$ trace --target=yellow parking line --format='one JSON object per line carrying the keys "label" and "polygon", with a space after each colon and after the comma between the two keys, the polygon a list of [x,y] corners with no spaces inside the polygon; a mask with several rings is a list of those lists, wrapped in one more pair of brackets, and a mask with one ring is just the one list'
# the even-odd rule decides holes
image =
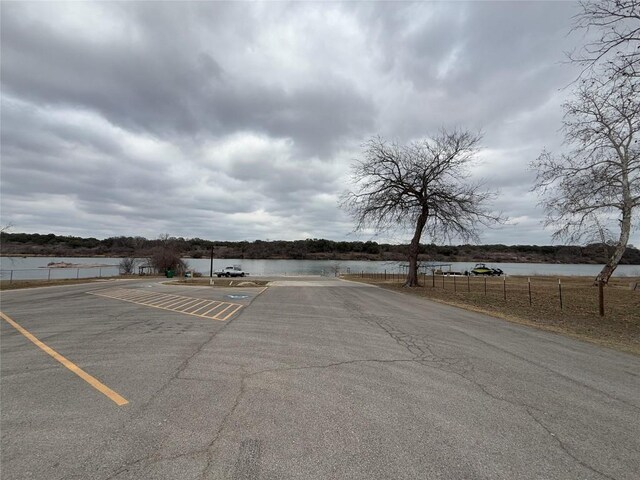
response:
{"label": "yellow parking line", "polygon": [[108,296],[112,296],[120,294],[121,296],[123,293],[116,291],[107,291],[107,293],[100,293],[97,295]]}
{"label": "yellow parking line", "polygon": [[[194,313],[199,310],[201,309],[200,305],[205,304],[209,302],[209,300],[203,299],[202,300],[191,306],[186,309],[191,311],[188,313]],[[190,310],[195,307],[199,307],[195,310]]]}
{"label": "yellow parking line", "polygon": [[12,319],[0,311],[0,317],[2,318],[24,336],[45,352],[88,383],[94,388],[102,393],[118,405],[121,406],[129,403],[128,401],[92,376],[87,373],[76,365],[42,342]]}
{"label": "yellow parking line", "polygon": [[138,292],[134,292],[132,293],[128,293],[118,294],[114,297],[112,298],[120,298],[128,300],[135,300],[140,299],[145,297],[145,294]]}
{"label": "yellow parking line", "polygon": [[235,304],[228,304],[227,307],[222,310],[218,312],[214,315],[214,318],[218,318],[219,320],[219,315],[220,315],[230,309]]}
{"label": "yellow parking line", "polygon": [[163,306],[162,308],[172,309],[175,307],[177,307],[186,302],[188,303],[189,299],[190,298],[181,297],[179,300],[175,301]]}
{"label": "yellow parking line", "polygon": [[119,288],[121,289],[109,290],[106,291],[110,294],[117,295],[128,297],[126,296],[136,296],[140,294],[142,292],[138,289],[123,289]]}
{"label": "yellow parking line", "polygon": [[[243,305],[219,301],[174,295],[160,294],[173,297],[171,299],[159,302],[152,292],[142,294],[126,295],[126,289],[119,290],[105,290],[101,293],[87,292],[89,294],[123,301],[165,310],[219,321],[224,321],[219,316],[224,313],[232,307],[236,307],[234,310],[225,316],[225,320],[238,311]],[[202,313],[195,313],[200,312],[207,308],[210,308]],[[208,307],[215,304],[212,308]]]}
{"label": "yellow parking line", "polygon": [[148,296],[150,297],[143,298],[139,300],[140,302],[146,305],[149,305],[155,302],[157,302],[163,297]]}
{"label": "yellow parking line", "polygon": [[173,296],[167,300],[164,300],[155,304],[154,307],[160,307],[164,308],[177,303],[184,301],[184,298],[175,296]]}
{"label": "yellow parking line", "polygon": [[216,301],[207,301],[209,302],[200,307],[192,312],[190,312],[194,314],[197,312],[205,309],[211,306]]}
{"label": "yellow parking line", "polygon": [[162,299],[165,299],[167,295],[165,294],[153,292],[147,294],[148,296],[148,300],[150,301],[154,301]]}
{"label": "yellow parking line", "polygon": [[199,302],[200,299],[193,299],[192,297],[192,299],[180,304],[173,307],[171,307],[171,309],[179,311],[187,310],[189,308],[193,305]]}
{"label": "yellow parking line", "polygon": [[242,305],[237,305],[237,307],[227,315],[223,318],[220,318],[220,320],[225,321],[235,314],[238,311],[242,308]]}
{"label": "yellow parking line", "polygon": [[[151,302],[150,305],[155,306],[164,306],[171,303],[175,301],[178,297],[174,295],[167,295],[165,294],[165,298],[164,298],[159,301],[155,302]],[[166,297],[170,297],[167,299]]]}
{"label": "yellow parking line", "polygon": [[207,316],[212,312],[218,308],[224,305],[226,305],[225,304],[221,302],[217,302],[217,305],[216,305],[212,308],[202,314],[203,316]]}
{"label": "yellow parking line", "polygon": [[142,301],[147,302],[153,299],[154,297],[150,294],[145,292],[145,293],[135,297],[138,301]]}

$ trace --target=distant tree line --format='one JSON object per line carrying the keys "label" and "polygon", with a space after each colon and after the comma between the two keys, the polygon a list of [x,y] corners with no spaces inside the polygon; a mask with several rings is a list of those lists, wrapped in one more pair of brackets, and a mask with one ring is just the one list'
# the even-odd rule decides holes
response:
{"label": "distant tree line", "polygon": [[[0,232],[1,255],[84,256],[99,256],[148,258],[160,247],[170,242],[172,247],[180,256],[194,258],[209,258],[212,250],[215,258],[265,259],[306,259],[406,261],[407,245],[379,243],[372,241],[335,241],[324,239],[311,239],[291,241],[214,241],[196,238],[169,237],[165,235],[158,239],[120,236],[102,239],[46,234],[12,233]],[[524,245],[447,245],[419,244],[419,257],[421,261],[431,260],[445,262],[466,261],[552,263],[605,263],[614,246],[596,243],[583,246],[556,245],[552,246]],[[632,247],[625,251],[621,264],[640,264],[640,250]]]}

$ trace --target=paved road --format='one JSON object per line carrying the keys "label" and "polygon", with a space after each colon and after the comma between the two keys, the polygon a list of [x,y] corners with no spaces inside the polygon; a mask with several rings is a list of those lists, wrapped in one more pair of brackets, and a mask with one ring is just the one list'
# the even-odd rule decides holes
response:
{"label": "paved road", "polygon": [[[246,289],[246,298],[232,301],[245,305],[226,322],[87,293],[103,293],[115,285],[109,283],[2,293],[2,311],[40,340],[129,401],[121,407],[47,355],[3,319],[1,332],[2,388],[2,479],[278,479],[282,478],[503,479],[636,479],[640,468],[640,358],[382,289],[336,280],[305,278],[281,280],[257,297],[258,289]],[[170,287],[147,282],[119,283],[116,287],[137,290],[146,299],[149,292],[229,302],[228,291],[189,287]]]}

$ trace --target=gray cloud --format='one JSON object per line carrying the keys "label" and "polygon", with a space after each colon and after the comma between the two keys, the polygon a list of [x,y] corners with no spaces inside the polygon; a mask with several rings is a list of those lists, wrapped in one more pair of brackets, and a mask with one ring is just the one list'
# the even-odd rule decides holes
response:
{"label": "gray cloud", "polygon": [[[183,3],[1,3],[1,84],[2,222],[15,224],[15,230],[106,236],[123,234],[153,236],[166,231],[178,236],[240,240],[317,237],[354,239],[352,223],[337,206],[338,194],[348,186],[348,168],[364,140],[377,133],[405,142],[429,134],[443,125],[483,129],[485,150],[473,175],[502,190],[496,205],[519,223],[485,234],[483,241],[507,243],[548,243],[549,235],[538,226],[542,214],[529,190],[533,176],[526,166],[544,146],[557,147],[563,89],[576,73],[560,61],[576,40],[566,35],[576,6],[570,3],[425,3],[291,4]],[[382,232],[377,240],[406,241],[404,233]]]}

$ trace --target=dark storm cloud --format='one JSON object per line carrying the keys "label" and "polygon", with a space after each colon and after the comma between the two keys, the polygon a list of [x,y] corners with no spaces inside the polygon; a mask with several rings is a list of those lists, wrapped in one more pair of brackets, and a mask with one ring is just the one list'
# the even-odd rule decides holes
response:
{"label": "dark storm cloud", "polygon": [[[371,125],[374,109],[367,99],[358,93],[349,80],[332,77],[330,73],[312,85],[295,85],[291,88],[255,83],[237,73],[227,72],[210,53],[201,50],[208,47],[197,35],[197,30],[176,26],[200,21],[195,11],[187,16],[176,3],[132,8],[141,23],[131,25],[138,39],[131,42],[81,42],[60,32],[45,19],[22,16],[19,5],[4,6],[2,22],[3,57],[3,87],[8,93],[34,102],[92,109],[114,124],[133,130],[160,136],[222,135],[242,128],[293,138],[298,146],[307,153],[326,151],[343,137],[360,133]],[[217,4],[190,5],[193,10],[218,8]],[[247,43],[240,35],[238,48],[263,48]],[[152,14],[148,17],[140,14],[141,9]]]}
{"label": "dark storm cloud", "polygon": [[[107,236],[120,234],[154,236],[165,231],[178,236],[236,239],[324,237],[354,239],[351,222],[336,205],[340,192],[348,186],[348,165],[359,155],[362,142],[375,133],[405,142],[428,135],[443,125],[483,130],[485,150],[472,174],[502,192],[495,206],[511,216],[517,225],[486,233],[484,241],[547,243],[549,234],[539,231],[541,212],[529,190],[533,177],[526,167],[544,146],[557,147],[563,89],[575,73],[560,62],[574,40],[566,35],[576,6],[571,3],[293,3],[147,2],[43,3],[1,3],[2,121],[2,220],[20,230]],[[402,234],[386,232],[374,239],[406,240]]]}
{"label": "dark storm cloud", "polygon": [[569,48],[568,27],[576,7],[573,3],[482,2],[464,3],[413,4],[405,9],[394,8],[388,4],[379,4],[365,15],[375,26],[380,49],[380,65],[387,69],[389,75],[405,82],[411,94],[394,92],[396,100],[403,108],[391,113],[400,115],[386,126],[390,133],[401,137],[422,136],[442,125],[465,125],[471,128],[494,128],[508,117],[538,106],[548,100],[571,81],[575,73],[570,67],[561,64],[563,48]]}

